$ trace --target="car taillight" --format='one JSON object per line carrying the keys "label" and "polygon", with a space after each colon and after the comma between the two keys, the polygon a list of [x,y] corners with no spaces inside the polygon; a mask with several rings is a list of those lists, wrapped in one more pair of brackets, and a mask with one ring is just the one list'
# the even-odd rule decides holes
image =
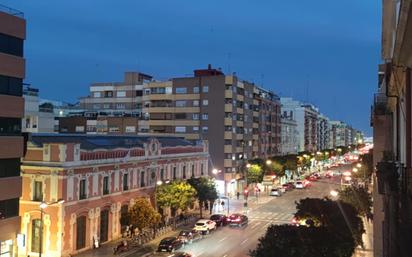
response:
{"label": "car taillight", "polygon": [[240,221],[240,218],[238,218],[234,221]]}

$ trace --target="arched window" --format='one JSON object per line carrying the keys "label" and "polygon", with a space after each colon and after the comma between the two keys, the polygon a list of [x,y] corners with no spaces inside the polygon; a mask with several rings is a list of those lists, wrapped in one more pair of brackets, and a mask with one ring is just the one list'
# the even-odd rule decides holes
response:
{"label": "arched window", "polygon": [[185,179],[186,179],[186,166],[183,166],[182,171],[182,178]]}
{"label": "arched window", "polygon": [[33,252],[37,252],[37,254],[40,250],[40,234],[41,220],[39,219],[35,219],[32,221],[31,247],[31,251]]}
{"label": "arched window", "polygon": [[86,216],[79,216],[81,217],[77,217],[76,224],[76,248],[77,250],[81,249],[85,247],[86,239]]}

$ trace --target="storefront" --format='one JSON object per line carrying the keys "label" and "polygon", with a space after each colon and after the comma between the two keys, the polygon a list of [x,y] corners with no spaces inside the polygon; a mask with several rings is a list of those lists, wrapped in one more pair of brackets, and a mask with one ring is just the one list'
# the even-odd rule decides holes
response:
{"label": "storefront", "polygon": [[13,257],[13,249],[14,247],[13,240],[11,239],[3,241],[0,242],[0,257]]}

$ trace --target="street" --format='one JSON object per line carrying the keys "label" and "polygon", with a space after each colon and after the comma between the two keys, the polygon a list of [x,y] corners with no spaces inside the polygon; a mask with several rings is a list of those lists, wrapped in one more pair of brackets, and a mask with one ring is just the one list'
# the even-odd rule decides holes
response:
{"label": "street", "polygon": [[[254,249],[258,243],[258,239],[265,233],[267,227],[272,224],[286,224],[290,223],[295,212],[295,201],[307,197],[322,198],[329,195],[330,191],[339,187],[340,180],[340,176],[336,176],[331,179],[322,179],[315,182],[311,182],[311,186],[305,189],[294,189],[285,193],[280,197],[260,196],[256,203],[256,199],[248,199],[255,204],[249,204],[250,207],[246,214],[249,219],[249,224],[242,228],[223,227],[218,229],[199,241],[186,246],[181,250],[192,254],[197,257],[233,257],[248,256],[249,250]],[[242,204],[243,200],[232,200],[233,203],[230,209],[230,213],[244,212]],[[338,169],[343,170],[348,168],[348,166],[343,166]],[[136,253],[130,256],[141,256]]]}

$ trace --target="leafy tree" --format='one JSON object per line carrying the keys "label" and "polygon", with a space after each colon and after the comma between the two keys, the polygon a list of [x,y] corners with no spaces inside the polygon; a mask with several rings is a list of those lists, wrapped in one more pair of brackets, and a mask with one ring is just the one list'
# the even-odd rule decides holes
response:
{"label": "leafy tree", "polygon": [[314,226],[318,226],[327,227],[331,232],[335,233],[338,239],[352,241],[356,246],[363,245],[362,240],[362,234],[365,232],[362,220],[359,218],[357,210],[353,206],[342,201],[333,201],[327,198],[322,199],[314,198],[306,198],[300,200],[297,204],[297,210],[295,217],[300,220],[310,220]]}
{"label": "leafy tree", "polygon": [[360,215],[367,216],[365,215],[371,214],[372,203],[372,199],[370,194],[365,187],[356,186],[352,186],[350,187],[345,187],[344,189],[340,190],[339,191],[339,200],[340,200],[351,205],[356,209],[359,214]]}
{"label": "leafy tree", "polygon": [[285,175],[285,171],[284,167],[281,163],[273,161],[272,162],[269,166],[268,164],[269,171],[273,171],[277,177],[281,177]]}
{"label": "leafy tree", "polygon": [[303,256],[308,257],[317,257],[321,256],[334,257],[350,257],[353,253],[355,247],[352,241],[336,241],[336,236],[324,227],[314,227],[283,225],[271,225],[267,230],[265,235],[259,239],[259,242],[256,249],[250,252],[250,256],[255,257],[270,257],[274,256],[281,257],[299,257]]}
{"label": "leafy tree", "polygon": [[364,181],[368,181],[370,178],[372,174],[373,170],[373,159],[372,152],[370,152],[370,153],[362,155],[360,158],[361,160],[361,165],[362,165],[359,169],[358,167],[358,172],[354,173],[353,176],[353,177]]}
{"label": "leafy tree", "polygon": [[[218,197],[218,196],[214,182],[209,179],[205,177],[202,177],[198,178],[191,178],[186,181],[196,190],[197,194],[197,198],[199,203],[200,209],[200,216],[202,219],[202,212],[204,204],[208,201],[213,203]],[[212,208],[210,208],[210,211],[212,211]]]}
{"label": "leafy tree", "polygon": [[139,199],[136,199],[134,204],[129,210],[128,214],[130,223],[135,227],[136,227],[140,230],[144,229],[145,228],[151,228],[157,225],[160,221],[160,214],[155,211],[155,210],[147,199],[141,198],[137,198]]}
{"label": "leafy tree", "polygon": [[262,168],[262,167],[256,164],[252,164],[247,170],[247,184],[258,183],[262,182],[264,175]]}
{"label": "leafy tree", "polygon": [[297,169],[297,157],[298,156],[294,155],[290,157],[286,159],[286,160],[284,164],[284,169],[287,170],[292,171],[296,171]]}
{"label": "leafy tree", "polygon": [[162,208],[162,209],[167,208],[171,209],[172,216],[175,221],[177,210],[185,211],[188,207],[192,205],[195,199],[196,195],[196,191],[191,185],[184,181],[177,180],[168,184],[164,184],[156,188],[156,197],[158,206]]}

